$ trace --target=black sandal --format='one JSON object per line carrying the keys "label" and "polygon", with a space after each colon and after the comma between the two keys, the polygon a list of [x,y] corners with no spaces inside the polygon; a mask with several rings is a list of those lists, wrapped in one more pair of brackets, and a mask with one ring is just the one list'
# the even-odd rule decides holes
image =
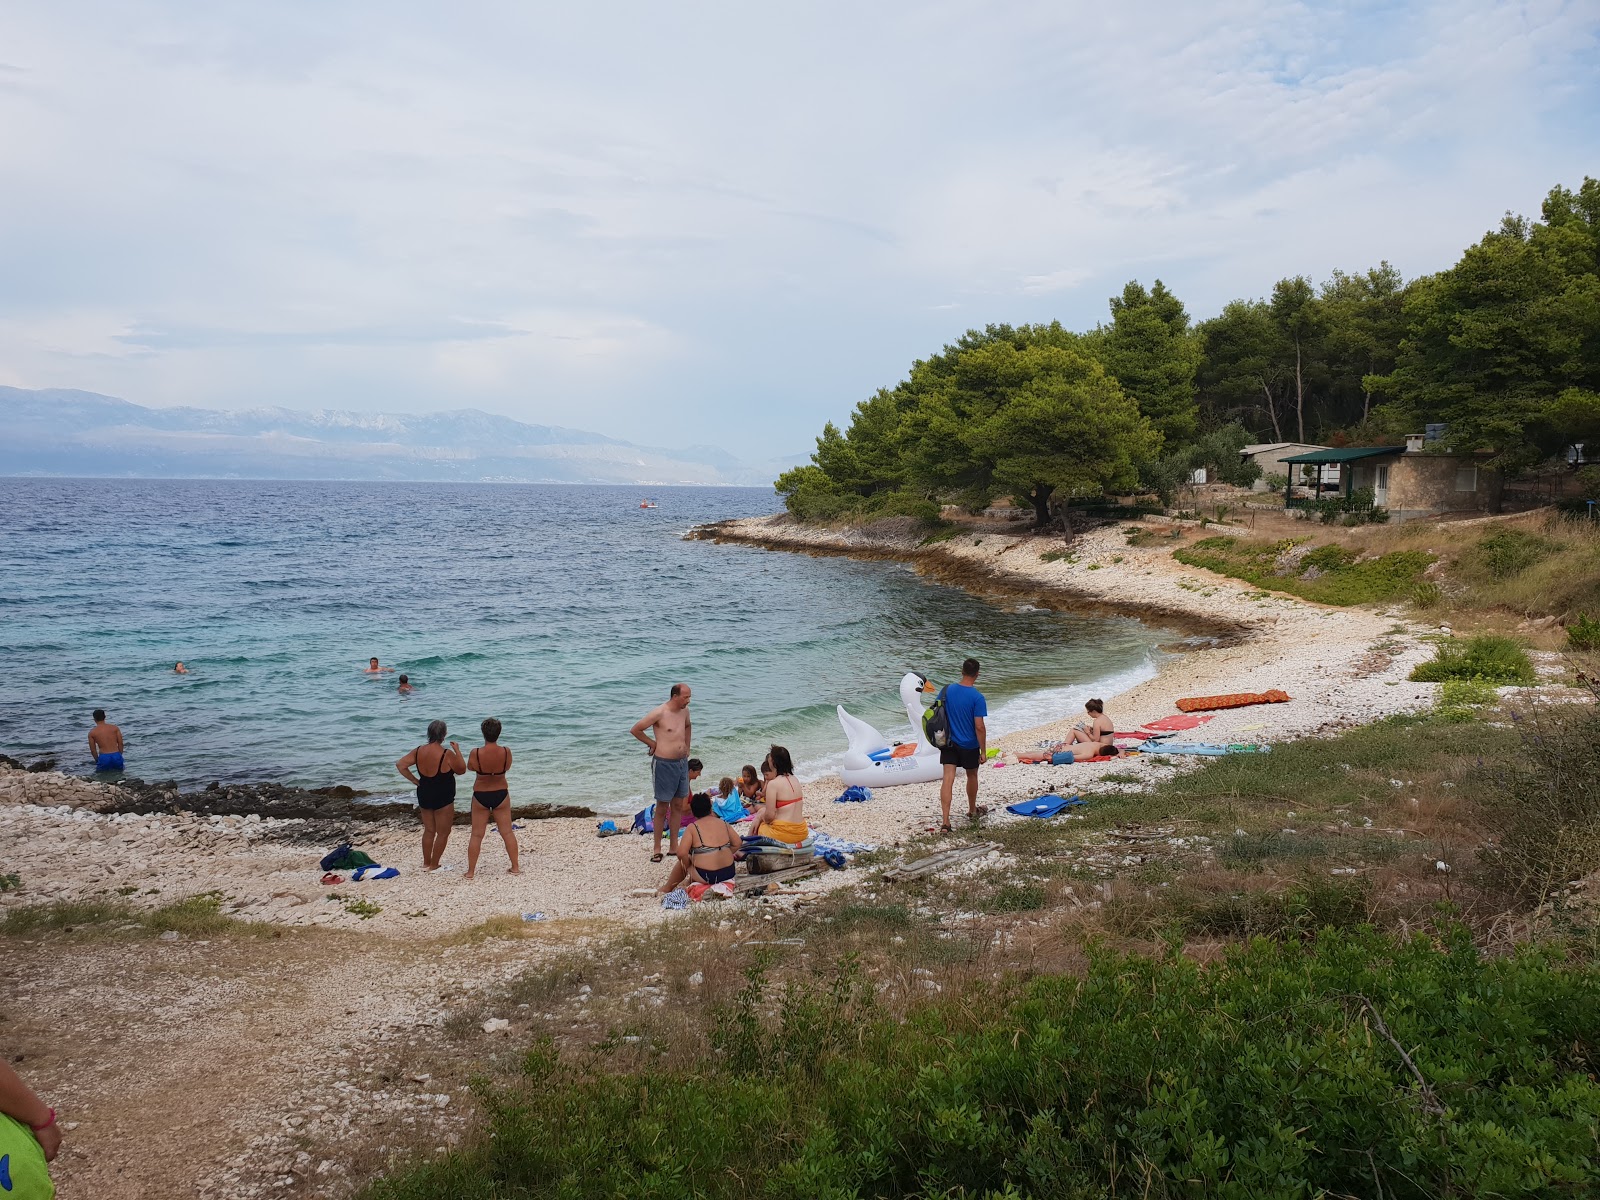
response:
{"label": "black sandal", "polygon": [[651,855],[650,862],[654,864],[658,864],[664,861],[664,854],[657,852]]}
{"label": "black sandal", "polygon": [[942,834],[953,834],[953,828],[949,823],[939,825],[939,832]]}

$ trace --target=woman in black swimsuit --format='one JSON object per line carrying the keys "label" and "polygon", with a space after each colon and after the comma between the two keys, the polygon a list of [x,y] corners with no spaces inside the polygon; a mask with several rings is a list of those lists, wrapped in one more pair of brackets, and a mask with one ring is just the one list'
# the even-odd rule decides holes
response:
{"label": "woman in black swimsuit", "polygon": [[700,882],[711,884],[731,882],[734,876],[735,854],[742,845],[742,839],[732,826],[714,814],[712,802],[708,793],[698,793],[691,798],[690,806],[695,822],[683,830],[679,838],[676,863],[664,886],[658,889],[659,895],[671,892],[685,882]]}
{"label": "woman in black swimsuit", "polygon": [[518,842],[513,830],[506,773],[512,763],[512,751],[498,743],[503,724],[492,716],[480,724],[486,744],[471,751],[467,766],[476,773],[471,808],[471,833],[469,841],[467,879],[475,878],[477,862],[488,823],[493,819],[508,853],[511,875],[520,875]]}
{"label": "woman in black swimsuit", "polygon": [[455,776],[464,773],[467,768],[458,743],[451,741],[447,747],[443,742],[448,728],[443,720],[433,720],[427,727],[428,743],[416,748],[396,762],[397,769],[417,790],[417,800],[423,825],[422,850],[425,869],[431,871],[439,869],[454,820]]}

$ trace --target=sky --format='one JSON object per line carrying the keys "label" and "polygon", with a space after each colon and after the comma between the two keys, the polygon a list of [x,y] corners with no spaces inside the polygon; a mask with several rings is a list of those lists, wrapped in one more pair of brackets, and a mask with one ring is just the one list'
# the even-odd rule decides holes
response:
{"label": "sky", "polygon": [[0,18],[0,385],[86,388],[152,406],[338,408],[409,413],[468,407],[670,447],[710,443],[758,458],[807,452],[817,431],[970,327],[1049,320],[1090,329],[1127,279],[1165,280],[1198,320],[1289,275],[1365,269],[1386,258],[1408,277],[1446,267],[1508,210],[1534,213],[1547,190],[1600,171],[1600,4],[1562,1],[1308,4],[1237,0],[1088,3],[1013,0],[847,3],[480,2],[9,0]]}

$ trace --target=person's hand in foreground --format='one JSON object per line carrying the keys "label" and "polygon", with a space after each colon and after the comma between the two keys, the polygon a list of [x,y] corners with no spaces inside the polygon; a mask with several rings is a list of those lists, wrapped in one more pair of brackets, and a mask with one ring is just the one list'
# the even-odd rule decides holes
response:
{"label": "person's hand in foreground", "polygon": [[59,1152],[62,1141],[62,1134],[53,1110],[43,1102],[8,1064],[0,1059],[0,1111],[31,1128],[43,1152],[46,1162],[53,1161]]}

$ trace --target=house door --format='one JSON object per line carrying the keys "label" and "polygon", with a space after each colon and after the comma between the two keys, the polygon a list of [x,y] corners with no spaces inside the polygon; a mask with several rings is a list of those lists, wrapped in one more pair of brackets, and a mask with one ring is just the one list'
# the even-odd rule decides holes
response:
{"label": "house door", "polygon": [[1389,465],[1377,465],[1374,470],[1374,506],[1384,507],[1388,506]]}

